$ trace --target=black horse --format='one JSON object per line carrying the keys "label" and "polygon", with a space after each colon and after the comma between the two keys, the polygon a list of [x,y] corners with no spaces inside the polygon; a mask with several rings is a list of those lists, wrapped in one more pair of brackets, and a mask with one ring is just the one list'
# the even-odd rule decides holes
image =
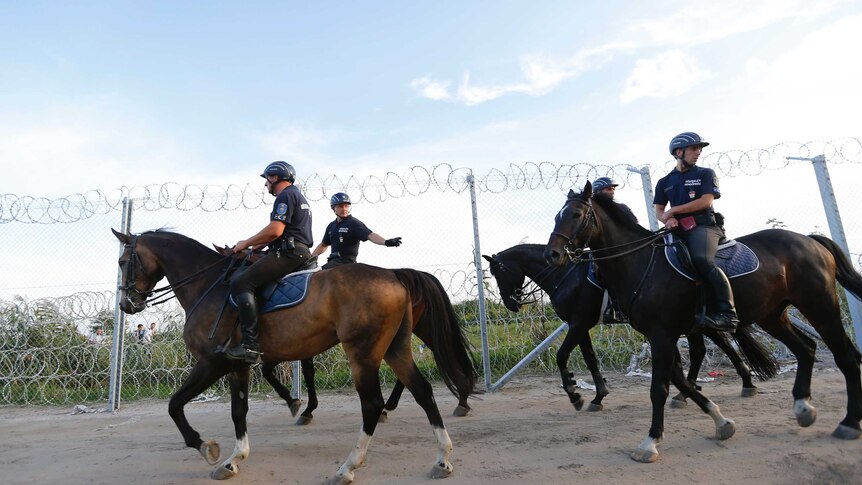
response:
{"label": "black horse", "polygon": [[[575,347],[580,346],[586,364],[591,374],[596,387],[596,396],[586,409],[590,411],[602,410],[602,399],[609,393],[606,382],[599,369],[589,332],[599,321],[605,291],[587,280],[589,262],[571,263],[563,267],[550,266],[542,255],[546,246],[535,244],[520,244],[490,256],[482,255],[490,263],[490,270],[497,282],[501,299],[508,310],[518,312],[524,302],[525,279],[529,278],[549,295],[551,304],[559,317],[569,325],[569,329],[556,355],[556,361],[561,375],[563,387],[575,409],[580,410],[584,401],[576,390],[572,372],[567,367],[570,356]],[[755,373],[762,379],[774,377],[778,370],[778,364],[765,348],[754,339],[749,329],[743,329],[734,336],[745,357],[755,369]],[[757,387],[753,384],[751,369],[731,345],[724,333],[708,331],[707,336],[727,354],[743,381],[741,396],[748,397],[757,395]],[[690,358],[690,367],[687,379],[694,385],[706,353],[706,348],[702,334],[688,335]],[[677,407],[685,406],[685,397],[681,392],[672,402]]]}
{"label": "black horse", "polygon": [[[727,439],[735,433],[734,423],[721,415],[718,406],[701,394],[685,379],[675,343],[679,335],[691,332],[696,311],[696,286],[676,273],[663,258],[655,258],[660,236],[630,222],[617,203],[601,195],[592,198],[592,187],[588,182],[581,194],[569,192],[568,199],[555,218],[555,226],[544,254],[549,263],[563,267],[571,259],[580,259],[584,247],[589,246],[610,291],[617,295],[634,328],[646,336],[652,348],[652,381],[651,385],[652,423],[647,437],[631,456],[638,461],[651,462],[659,456],[656,445],[662,440],[664,428],[664,408],[670,380],[714,419],[718,439]],[[848,398],[846,415],[832,435],[842,439],[858,439],[862,433],[862,382],[859,375],[862,358],[842,325],[836,282],[840,283],[858,298],[862,299],[862,275],[854,270],[848,258],[834,242],[824,236],[806,236],[773,228],[736,239],[752,249],[760,260],[760,270],[731,280],[742,327],[757,322],[764,330],[787,346],[797,358],[797,374],[793,390],[795,416],[800,426],[810,426],[816,420],[816,410],[810,403],[810,386],[816,347],[812,339],[793,327],[787,317],[786,310],[791,303],[809,320],[830,350],[845,379]]]}
{"label": "black horse", "polygon": [[[424,409],[436,439],[437,455],[430,474],[433,479],[449,476],[453,468],[449,461],[452,445],[433,397],[432,388],[413,361],[410,339],[414,329],[413,315],[416,304],[422,302],[429,317],[440,322],[429,327],[436,362],[445,383],[456,395],[473,394],[475,375],[469,347],[448,297],[439,284],[429,285],[429,277],[410,269],[389,270],[361,264],[353,264],[314,274],[310,279],[308,295],[302,304],[262,315],[260,329],[264,361],[271,362],[308,359],[340,343],[350,364],[351,376],[361,401],[362,426],[357,443],[329,483],[342,485],[353,481],[354,470],[364,463],[369,445],[384,405],[379,378],[379,366],[384,359]],[[249,364],[227,360],[218,350],[222,342],[239,338],[238,331],[226,322],[233,322],[237,313],[230,308],[221,316],[219,310],[229,290],[221,277],[230,260],[182,235],[165,231],[149,231],[136,236],[113,232],[126,247],[118,260],[122,273],[120,308],[131,315],[144,309],[156,283],[166,277],[187,317],[183,333],[184,341],[195,362],[186,379],[170,400],[168,411],[183,436],[186,445],[196,449],[211,464],[218,463],[219,445],[213,440],[204,441],[188,422],[184,413],[185,404],[227,374],[231,393],[231,414],[234,424],[236,440],[233,454],[212,471],[212,478],[223,479],[237,475],[239,463],[250,454],[247,427]],[[207,338],[214,323],[221,320],[214,339]]]}

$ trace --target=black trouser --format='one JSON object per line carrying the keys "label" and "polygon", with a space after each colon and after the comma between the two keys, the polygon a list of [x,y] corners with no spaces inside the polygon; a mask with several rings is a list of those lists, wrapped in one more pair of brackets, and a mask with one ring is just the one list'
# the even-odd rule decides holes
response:
{"label": "black trouser", "polygon": [[706,278],[715,266],[715,257],[717,250],[718,242],[722,236],[722,230],[717,226],[703,225],[699,225],[689,231],[678,233],[681,238],[684,239],[688,247],[694,268],[701,278]]}
{"label": "black trouser", "polygon": [[327,263],[322,266],[322,269],[328,269],[347,264],[352,264],[356,262],[355,260],[347,257],[339,256],[340,257],[330,258]]}
{"label": "black trouser", "polygon": [[307,247],[297,244],[295,249],[276,252],[272,251],[268,254],[250,266],[238,272],[230,279],[230,292],[235,297],[242,293],[254,293],[259,287],[284,276],[294,271],[301,265],[307,261],[311,254]]}

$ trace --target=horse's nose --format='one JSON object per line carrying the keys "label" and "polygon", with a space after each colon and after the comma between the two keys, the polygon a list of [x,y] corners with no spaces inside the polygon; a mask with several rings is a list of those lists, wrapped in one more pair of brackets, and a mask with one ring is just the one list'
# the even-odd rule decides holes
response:
{"label": "horse's nose", "polygon": [[559,265],[559,261],[561,260],[562,256],[561,252],[555,249],[545,249],[544,254],[545,260],[550,264],[555,266]]}

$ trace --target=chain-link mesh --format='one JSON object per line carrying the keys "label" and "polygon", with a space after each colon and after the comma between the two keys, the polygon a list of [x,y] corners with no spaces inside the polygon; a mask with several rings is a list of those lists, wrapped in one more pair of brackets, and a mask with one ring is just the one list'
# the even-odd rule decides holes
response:
{"label": "chain-link mesh", "polygon": [[[122,188],[108,193],[97,190],[56,199],[0,194],[0,242],[5,249],[0,255],[0,396],[1,404],[60,403],[106,400],[119,247],[108,229],[120,227],[123,198],[132,199],[132,232],[168,227],[207,244],[230,245],[258,231],[267,221],[272,199],[258,180],[254,184],[207,186],[172,184]],[[489,355],[493,375],[500,377],[562,323],[543,298],[514,315],[501,305],[494,280],[486,271],[479,281],[473,259],[474,237],[468,177],[474,171],[443,164],[366,177],[310,176],[297,182],[313,206],[316,243],[334,216],[327,203],[332,193],[345,191],[353,198],[352,214],[385,238],[400,236],[405,243],[397,249],[363,243],[359,260],[383,267],[410,267],[434,273],[447,289],[475,347],[480,348],[478,286],[486,288]],[[851,216],[860,205],[855,186],[862,173],[862,143],[856,138],[826,142],[784,143],[765,149],[707,153],[700,163],[714,168],[721,177],[723,197],[716,207],[725,214],[730,237],[770,227],[784,227],[802,233],[829,233],[811,164],[785,157],[807,158],[825,154],[854,264],[862,267],[862,221]],[[619,183],[616,199],[629,205],[645,226],[648,219],[640,173],[631,164],[575,164],[523,163],[476,173],[477,215],[482,253],[492,254],[522,242],[545,243],[566,192],[600,176],[610,176]],[[190,359],[182,340],[183,311],[172,301],[126,318],[122,399],[169,396],[189,372]],[[591,331],[598,357],[604,369],[626,370],[641,351],[643,338],[626,325],[601,326]],[[340,346],[316,358],[318,384],[322,389],[351,386],[349,370]],[[555,373],[557,343],[536,357],[528,370]],[[151,343],[136,344],[132,332],[140,322],[148,328],[155,321],[157,330]],[[433,357],[415,342],[414,353],[421,369],[434,377]],[[668,162],[647,166],[653,184],[673,166]],[[269,392],[256,370],[251,384],[254,391]],[[583,359],[576,352],[571,365],[583,372]],[[712,346],[707,363],[723,362]],[[788,355],[782,345],[769,343],[779,356]],[[291,379],[286,365],[280,370],[282,381]],[[96,327],[104,329],[104,337],[90,337]],[[384,371],[384,381],[392,381],[391,373]],[[225,392],[224,382],[212,392]],[[852,333],[849,316],[845,315],[848,331]]]}

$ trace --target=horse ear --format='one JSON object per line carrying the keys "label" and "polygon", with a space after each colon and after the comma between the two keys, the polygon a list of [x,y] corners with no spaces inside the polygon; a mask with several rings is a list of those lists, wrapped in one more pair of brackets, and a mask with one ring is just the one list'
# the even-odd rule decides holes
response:
{"label": "horse ear", "polygon": [[111,229],[116,238],[121,242],[125,244],[129,244],[131,240],[131,239],[130,235],[118,232],[112,228],[113,229]]}
{"label": "horse ear", "polygon": [[592,185],[590,181],[587,181],[583,191],[582,194],[584,195],[585,199],[590,199],[592,196]]}
{"label": "horse ear", "polygon": [[482,255],[483,258],[489,262],[494,262],[493,257],[490,257],[486,255]]}
{"label": "horse ear", "polygon": [[567,198],[570,200],[576,198],[577,194],[572,190],[574,189],[570,189],[569,193],[567,194]]}

